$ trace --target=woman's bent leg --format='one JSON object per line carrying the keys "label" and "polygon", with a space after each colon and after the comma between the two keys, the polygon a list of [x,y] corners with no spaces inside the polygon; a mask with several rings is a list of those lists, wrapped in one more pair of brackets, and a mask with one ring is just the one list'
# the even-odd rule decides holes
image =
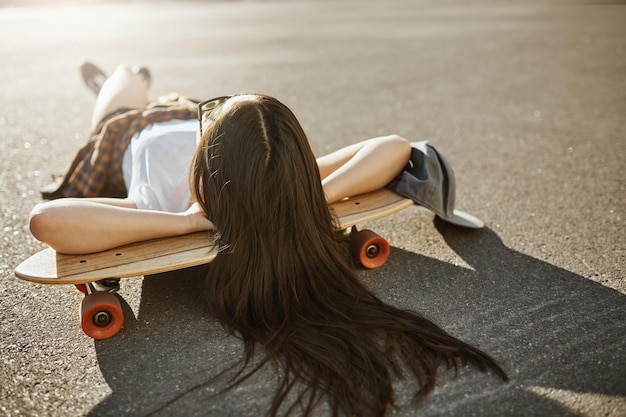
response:
{"label": "woman's bent leg", "polygon": [[329,203],[335,202],[347,197],[369,192],[383,187],[396,177],[405,167],[410,157],[411,149],[410,143],[405,139],[397,135],[391,135],[367,140],[349,146],[317,159],[324,190]]}
{"label": "woman's bent leg", "polygon": [[143,78],[141,75],[133,71],[131,67],[123,65],[119,65],[114,72],[103,84],[97,98],[92,117],[91,130],[94,131],[102,119],[109,114],[121,109],[137,109],[144,108],[148,103],[148,90]]}

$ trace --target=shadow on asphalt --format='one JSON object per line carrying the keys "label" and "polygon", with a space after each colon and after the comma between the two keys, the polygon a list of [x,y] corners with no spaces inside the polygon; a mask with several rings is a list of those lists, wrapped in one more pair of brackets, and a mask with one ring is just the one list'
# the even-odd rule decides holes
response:
{"label": "shadow on asphalt", "polygon": [[[435,225],[447,243],[471,268],[458,266],[395,248],[387,265],[379,270],[365,273],[366,280],[384,300],[413,308],[431,317],[451,333],[484,349],[503,364],[511,379],[509,384],[472,372],[463,372],[457,382],[437,390],[422,406],[420,415],[454,415],[459,406],[466,414],[497,415],[508,408],[504,415],[522,415],[532,409],[541,410],[541,415],[572,416],[572,410],[537,394],[537,389],[552,389],[609,395],[626,395],[626,386],[614,382],[626,380],[623,345],[626,329],[625,296],[588,279],[505,247],[499,237],[490,229],[470,233],[436,220]],[[123,415],[217,415],[222,416],[263,415],[273,388],[266,382],[275,380],[267,369],[237,388],[218,395],[221,385],[210,379],[241,357],[241,345],[235,337],[227,335],[220,325],[208,316],[201,300],[202,267],[179,272],[157,275],[145,278],[139,315],[135,320],[127,306],[125,327],[115,338],[95,343],[100,368],[113,393],[92,410],[90,416]]]}

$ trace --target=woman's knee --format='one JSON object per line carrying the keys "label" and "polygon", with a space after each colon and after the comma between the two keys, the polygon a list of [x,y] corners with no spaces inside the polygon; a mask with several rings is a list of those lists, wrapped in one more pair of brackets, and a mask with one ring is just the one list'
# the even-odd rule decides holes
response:
{"label": "woman's knee", "polygon": [[385,147],[385,151],[394,155],[398,155],[399,158],[409,160],[411,153],[411,145],[409,141],[405,138],[399,135],[395,134],[392,134],[382,137],[383,141],[383,146]]}
{"label": "woman's knee", "polygon": [[130,66],[121,64],[117,66],[113,73],[105,82],[101,91],[101,93],[112,95],[130,96],[136,99],[140,99],[142,100],[147,98],[147,86],[142,76],[135,71]]}
{"label": "woman's knee", "polygon": [[119,65],[114,71],[112,75],[105,81],[98,95],[94,108],[92,119],[92,130],[95,129],[102,119],[111,113],[121,109],[143,109],[148,103],[148,88],[141,75],[137,73],[130,67],[126,65]]}
{"label": "woman's knee", "polygon": [[121,64],[117,65],[114,71],[114,74],[127,73],[131,73],[132,71],[132,67],[128,65],[124,64]]}

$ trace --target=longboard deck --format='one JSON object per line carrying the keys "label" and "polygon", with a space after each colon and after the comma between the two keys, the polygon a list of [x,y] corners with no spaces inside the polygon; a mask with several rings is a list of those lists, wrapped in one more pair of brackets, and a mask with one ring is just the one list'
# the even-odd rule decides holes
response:
{"label": "longboard deck", "polygon": [[[46,284],[79,284],[97,281],[102,279],[136,277],[181,269],[209,263],[217,256],[218,249],[214,243],[214,235],[210,232],[198,232],[186,235],[140,242],[92,254],[78,255],[67,255],[59,253],[50,248],[41,251],[22,262],[15,270],[15,275],[23,280]],[[339,220],[339,229],[346,229],[362,222],[375,220],[393,214],[413,205],[414,202],[387,189],[382,189],[338,202],[330,206]]]}

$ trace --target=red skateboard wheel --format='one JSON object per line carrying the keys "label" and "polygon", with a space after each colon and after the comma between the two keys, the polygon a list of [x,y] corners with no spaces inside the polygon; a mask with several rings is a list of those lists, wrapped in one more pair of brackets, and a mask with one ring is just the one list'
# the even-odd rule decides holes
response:
{"label": "red skateboard wheel", "polygon": [[372,231],[366,229],[360,231],[352,232],[350,236],[350,248],[353,259],[364,267],[370,269],[377,268],[383,265],[386,261],[390,253],[390,247],[388,243],[384,238]]}
{"label": "red skateboard wheel", "polygon": [[81,327],[86,335],[97,340],[106,339],[111,337],[118,333],[122,326],[124,321],[123,314],[119,300],[115,295],[107,292],[95,292],[85,296],[82,301],[81,308]]}

